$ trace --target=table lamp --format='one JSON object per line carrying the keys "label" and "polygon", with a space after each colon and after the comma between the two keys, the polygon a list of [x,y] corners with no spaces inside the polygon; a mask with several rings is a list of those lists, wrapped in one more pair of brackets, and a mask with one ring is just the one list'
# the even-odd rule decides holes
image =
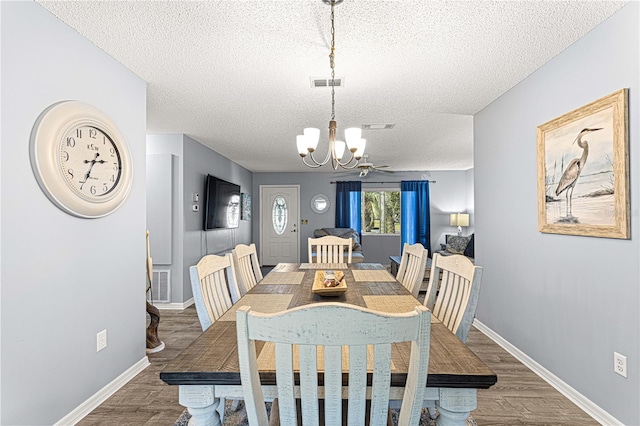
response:
{"label": "table lamp", "polygon": [[457,226],[458,228],[458,236],[462,236],[462,227],[468,227],[469,225],[469,214],[459,213],[453,213],[451,214],[450,215],[450,225],[453,226]]}

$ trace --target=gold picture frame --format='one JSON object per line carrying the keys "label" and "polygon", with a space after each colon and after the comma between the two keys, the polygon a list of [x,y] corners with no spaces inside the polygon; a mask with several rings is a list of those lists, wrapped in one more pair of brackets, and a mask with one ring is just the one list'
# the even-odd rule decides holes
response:
{"label": "gold picture frame", "polygon": [[538,231],[546,233],[625,239],[630,239],[629,162],[628,121],[628,89],[622,89],[552,120],[537,127],[538,217]]}

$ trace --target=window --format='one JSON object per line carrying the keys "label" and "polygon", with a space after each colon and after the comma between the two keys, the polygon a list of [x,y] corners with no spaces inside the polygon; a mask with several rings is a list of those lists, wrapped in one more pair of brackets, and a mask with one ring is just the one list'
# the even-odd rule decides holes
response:
{"label": "window", "polygon": [[286,204],[286,200],[281,196],[277,196],[274,201],[272,209],[272,220],[273,226],[275,233],[279,236],[283,235],[286,229],[287,225],[288,213],[288,209]]}
{"label": "window", "polygon": [[401,214],[400,191],[390,191],[362,191],[362,222],[364,233],[377,234],[400,234],[400,220]]}

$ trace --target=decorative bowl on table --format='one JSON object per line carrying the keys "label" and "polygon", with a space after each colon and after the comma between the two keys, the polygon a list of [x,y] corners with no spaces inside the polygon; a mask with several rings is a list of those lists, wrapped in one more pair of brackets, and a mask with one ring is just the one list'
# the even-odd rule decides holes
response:
{"label": "decorative bowl on table", "polygon": [[312,293],[324,296],[338,296],[346,291],[347,287],[344,276],[344,272],[340,271],[316,271],[312,289]]}

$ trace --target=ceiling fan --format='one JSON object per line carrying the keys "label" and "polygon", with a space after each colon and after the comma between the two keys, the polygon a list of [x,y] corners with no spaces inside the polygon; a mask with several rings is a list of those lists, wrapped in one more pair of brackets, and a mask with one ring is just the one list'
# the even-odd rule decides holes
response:
{"label": "ceiling fan", "polygon": [[367,176],[369,172],[374,172],[395,173],[391,170],[384,170],[391,166],[387,165],[375,165],[369,161],[369,154],[365,153],[362,159],[356,168],[359,172],[359,177],[363,177]]}

